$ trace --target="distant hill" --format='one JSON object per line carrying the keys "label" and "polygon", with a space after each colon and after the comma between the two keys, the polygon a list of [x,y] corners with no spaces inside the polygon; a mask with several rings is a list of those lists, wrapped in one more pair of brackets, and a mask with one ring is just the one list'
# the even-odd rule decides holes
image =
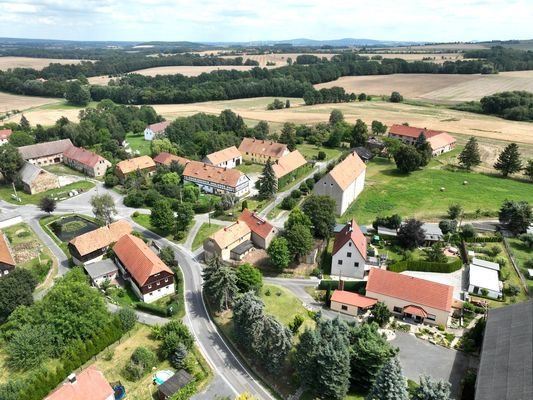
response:
{"label": "distant hill", "polygon": [[388,47],[412,45],[422,44],[426,42],[393,41],[387,41],[383,40],[347,38],[327,40],[318,40],[303,38],[296,38],[298,39],[282,40],[251,41],[247,42],[203,42],[206,44],[216,46],[268,46],[283,45],[303,47],[320,47],[324,46],[341,47],[366,47],[370,46],[375,47]]}

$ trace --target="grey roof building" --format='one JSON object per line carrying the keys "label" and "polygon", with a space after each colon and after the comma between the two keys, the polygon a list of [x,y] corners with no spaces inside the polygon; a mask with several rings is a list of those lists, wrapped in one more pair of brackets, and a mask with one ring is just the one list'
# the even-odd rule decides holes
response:
{"label": "grey roof building", "polygon": [[533,300],[528,301],[489,311],[482,348],[480,364],[476,385],[476,400],[533,400]]}
{"label": "grey roof building", "polygon": [[85,270],[91,279],[92,285],[98,285],[100,280],[104,280],[113,276],[117,274],[118,268],[115,264],[111,259],[107,259],[95,262],[84,266]]}
{"label": "grey roof building", "polygon": [[35,165],[28,162],[25,162],[18,174],[23,185],[24,191],[30,194],[40,193],[41,192],[61,187],[57,176]]}
{"label": "grey roof building", "polygon": [[44,157],[59,155],[60,153],[61,157],[66,149],[73,146],[72,142],[68,139],[62,139],[60,140],[24,146],[18,148],[19,152],[24,160],[31,161]]}

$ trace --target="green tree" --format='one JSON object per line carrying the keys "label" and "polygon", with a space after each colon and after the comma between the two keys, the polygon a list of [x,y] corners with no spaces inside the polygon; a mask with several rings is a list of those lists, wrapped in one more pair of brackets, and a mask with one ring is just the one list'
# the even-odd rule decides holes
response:
{"label": "green tree", "polygon": [[[162,326],[160,330],[161,339],[168,335],[173,334],[177,337],[178,342],[182,343],[188,350],[192,350],[194,343],[194,338],[193,336],[185,324],[180,320],[171,320],[171,321]],[[172,354],[173,349],[172,349],[165,358],[167,358]]]}
{"label": "green tree", "polygon": [[291,256],[289,251],[287,239],[283,237],[275,237],[271,242],[269,247],[267,251],[269,256],[272,263],[277,269],[281,271],[285,268],[287,268],[291,260]]}
{"label": "green tree", "polygon": [[176,348],[176,349],[172,355],[170,360],[171,364],[174,368],[178,370],[183,368],[188,352],[186,347],[181,343],[179,343]]}
{"label": "green tree", "polygon": [[432,148],[430,143],[428,142],[426,137],[422,131],[415,142],[415,147],[421,157],[420,162],[420,166],[426,166],[430,161],[432,157]]}
{"label": "green tree", "polygon": [[150,142],[151,152],[154,156],[162,152],[165,152],[176,155],[178,154],[180,149],[178,145],[172,142],[167,138],[162,138],[160,139],[155,139]]}
{"label": "green tree", "polygon": [[463,208],[460,204],[456,203],[452,203],[454,204],[450,204],[448,208],[448,217],[452,220],[457,220],[463,213]]}
{"label": "green tree", "polygon": [[179,232],[185,232],[190,224],[194,218],[194,211],[192,205],[189,203],[183,202],[178,204],[175,208],[176,212],[176,230]]}
{"label": "green tree", "polygon": [[38,367],[44,360],[51,356],[53,343],[52,334],[50,328],[44,325],[36,326],[25,325],[14,335],[8,343],[6,350],[8,355],[8,365],[13,368],[18,370]]}
{"label": "green tree", "polygon": [[23,113],[19,122],[19,125],[22,130],[28,132],[31,130],[31,127],[29,122],[27,118],[26,118],[24,114]]}
{"label": "green tree", "polygon": [[150,219],[151,225],[157,228],[163,232],[163,233],[167,234],[175,229],[176,223],[173,210],[172,209],[169,202],[166,200],[160,200],[155,203],[151,210]]}
{"label": "green tree", "polygon": [[476,234],[476,232],[474,228],[471,224],[465,224],[461,226],[461,231],[460,233],[462,238],[466,240],[469,240],[475,238]]}
{"label": "green tree", "polygon": [[533,234],[529,233],[524,233],[519,236],[519,238],[527,249],[533,249]]}
{"label": "green tree", "polygon": [[93,208],[93,214],[99,219],[103,221],[107,225],[113,222],[113,216],[117,214],[114,200],[110,194],[104,194],[100,195],[95,195],[91,198],[90,203]]}
{"label": "green tree", "polygon": [[263,199],[269,199],[274,196],[278,189],[278,182],[272,167],[272,163],[270,159],[268,159],[263,169],[262,175],[260,177],[258,181],[259,183],[259,197]]}
{"label": "green tree", "polygon": [[331,126],[335,126],[336,124],[344,121],[344,115],[341,110],[337,109],[333,109],[330,114],[329,119],[329,123]]}
{"label": "green tree", "polygon": [[313,246],[314,241],[309,228],[303,225],[297,225],[292,226],[291,228],[285,231],[285,237],[287,241],[289,251],[294,260],[298,260],[302,257],[309,253]]}
{"label": "green tree", "polygon": [[452,219],[453,220],[441,220],[439,223],[439,228],[444,235],[448,234],[449,233],[455,233],[457,228],[457,221]]}
{"label": "green tree", "polygon": [[162,247],[159,253],[159,258],[168,266],[172,268],[177,268],[178,264],[176,260],[175,252],[171,246],[167,245],[167,246]]}
{"label": "green tree", "polygon": [[402,147],[404,146],[400,140],[395,138],[389,137],[383,137],[382,141],[385,145],[386,153],[387,157],[389,160],[395,156],[397,152],[399,152]]}
{"label": "green tree", "polygon": [[233,311],[234,333],[237,343],[247,352],[252,352],[253,344],[258,342],[260,339],[259,335],[256,329],[258,321],[262,320],[264,317],[264,303],[252,292],[247,292],[239,297],[234,306]]}
{"label": "green tree", "polygon": [[250,291],[258,292],[261,288],[263,284],[263,277],[261,271],[257,268],[247,263],[240,265],[237,269],[237,286],[240,292],[242,293]]}
{"label": "green tree", "polygon": [[533,159],[529,159],[531,160],[528,160],[525,167],[524,168],[524,175],[529,179],[533,181]]}
{"label": "green tree", "polygon": [[20,268],[16,268],[7,275],[0,277],[0,323],[4,322],[15,309],[19,306],[24,305],[28,306],[34,303],[32,293],[38,283],[33,274],[28,269]]}
{"label": "green tree", "polygon": [[526,232],[529,226],[533,221],[531,205],[525,201],[506,200],[500,209],[499,214],[499,219],[500,223],[505,224],[508,230],[517,235]]}
{"label": "green tree", "polygon": [[0,172],[6,181],[10,183],[14,181],[19,171],[23,167],[24,161],[17,148],[16,148],[10,144],[5,144],[2,146],[0,146]]}
{"label": "green tree", "polygon": [[481,158],[478,143],[476,137],[471,137],[466,144],[462,151],[458,157],[460,165],[468,170],[479,165],[481,162]]}
{"label": "green tree", "polygon": [[8,140],[10,144],[16,147],[20,147],[30,145],[35,143],[35,137],[31,134],[27,132],[21,131],[16,131],[11,134],[11,135]]}
{"label": "green tree", "polygon": [[395,153],[393,156],[397,167],[402,173],[409,173],[415,171],[421,167],[422,163],[422,157],[415,147],[406,145],[402,145]]}
{"label": "green tree", "polygon": [[333,230],[336,222],[335,214],[336,206],[335,200],[328,196],[322,196],[312,195],[307,197],[302,206],[302,210],[310,219],[312,224],[315,236],[321,238],[328,238]]}
{"label": "green tree", "polygon": [[425,239],[425,232],[423,228],[422,229],[423,222],[419,220],[413,218],[407,220],[399,229],[397,237],[400,245],[404,248],[409,249],[413,249],[423,244]]}
{"label": "green tree", "polygon": [[224,265],[218,257],[215,257],[209,261],[203,272],[203,280],[204,278],[203,288],[206,295],[212,303],[216,311],[221,311],[228,310],[234,303],[239,291],[237,284],[237,275],[235,269]]}
{"label": "green tree", "polygon": [[403,101],[403,97],[399,92],[395,91],[394,90],[391,94],[389,101],[395,103],[399,103]]}
{"label": "green tree", "polygon": [[365,146],[368,140],[368,128],[365,122],[358,118],[353,128],[351,133],[350,144],[351,147]]}
{"label": "green tree", "polygon": [[280,136],[279,141],[282,143],[287,144],[287,148],[292,152],[292,151],[296,150],[296,136],[295,125],[292,123],[286,122],[283,126]]}
{"label": "green tree", "polygon": [[117,316],[120,321],[123,332],[126,332],[130,330],[134,327],[136,322],[138,318],[135,312],[132,308],[127,307],[123,307],[125,308],[121,308],[117,313]]}
{"label": "green tree", "polygon": [[39,207],[43,212],[52,213],[56,208],[57,203],[56,200],[51,197],[47,196],[46,196],[42,198],[41,199],[39,203]]}
{"label": "green tree", "polygon": [[383,367],[377,377],[366,400],[409,400],[407,388],[406,379],[404,378],[401,366],[397,358],[391,358]]}
{"label": "green tree", "polygon": [[382,302],[377,302],[372,311],[372,315],[369,322],[376,322],[380,327],[384,327],[389,321],[392,316],[392,314],[389,310],[386,304]]}
{"label": "green tree", "polygon": [[66,88],[65,97],[67,101],[73,105],[85,107],[91,100],[91,96],[89,90],[85,87],[81,85],[78,81],[73,81],[68,83]]}
{"label": "green tree", "polygon": [[319,399],[344,399],[349,388],[350,368],[350,357],[348,333],[348,329],[345,323],[336,318],[335,320],[329,320],[319,319],[314,330],[307,329],[300,337],[300,341],[296,347],[294,361],[303,386]]}
{"label": "green tree", "polygon": [[312,224],[311,219],[299,208],[294,208],[290,213],[286,222],[284,226],[286,230],[288,230],[292,228],[292,226],[297,225],[303,225],[309,228],[311,228]]}
{"label": "green tree", "polygon": [[381,135],[385,134],[387,130],[387,126],[381,122],[376,120],[373,120],[371,124],[371,129],[373,134],[376,135]]}
{"label": "green tree", "polygon": [[447,262],[447,258],[446,256],[443,252],[443,247],[441,243],[437,242],[433,244],[432,244],[430,248],[426,249],[424,249],[425,256],[427,261],[432,262],[443,263]]}
{"label": "green tree", "polygon": [[263,366],[274,374],[278,374],[286,359],[292,347],[292,335],[290,330],[273,317],[265,314],[263,317],[255,321],[251,329],[257,333],[256,340],[253,341],[252,348],[255,354],[257,355]]}
{"label": "green tree", "polygon": [[522,169],[522,164],[520,158],[519,146],[515,143],[511,143],[506,146],[502,153],[500,153],[497,161],[494,165],[495,169],[501,172],[504,177],[519,171]]}
{"label": "green tree", "polygon": [[131,379],[135,381],[140,379],[145,374],[152,370],[157,364],[157,359],[156,354],[152,351],[146,348],[141,346],[136,348],[132,354],[128,363],[126,366],[126,372]]}
{"label": "green tree", "polygon": [[441,380],[437,381],[433,381],[429,376],[421,376],[418,387],[415,390],[413,395],[412,400],[450,400],[451,385],[447,382]]}

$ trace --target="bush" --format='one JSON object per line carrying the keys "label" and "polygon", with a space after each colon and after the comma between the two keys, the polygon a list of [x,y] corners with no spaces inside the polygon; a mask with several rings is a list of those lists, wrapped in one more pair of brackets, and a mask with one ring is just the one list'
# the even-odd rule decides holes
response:
{"label": "bush", "polygon": [[[363,281],[344,281],[344,290],[349,292],[360,293],[361,289],[364,289],[367,283]],[[334,290],[339,287],[339,280],[321,280],[318,289],[321,290],[328,290],[326,289]]]}
{"label": "bush", "polygon": [[506,294],[510,296],[515,296],[519,294],[520,292],[520,288],[516,285],[512,284],[508,284],[505,289],[505,294]]}
{"label": "bush", "polygon": [[455,261],[446,263],[441,263],[431,262],[420,260],[410,260],[400,261],[393,264],[389,266],[389,270],[395,272],[402,272],[407,270],[414,271],[428,272],[445,273],[449,273],[454,272],[458,270],[462,267],[462,262],[459,258]]}
{"label": "bush", "polygon": [[153,304],[152,304],[141,302],[135,304],[135,307],[140,310],[143,311],[160,316],[165,317],[167,316],[167,312],[166,308]]}
{"label": "bush", "polygon": [[298,189],[296,189],[292,191],[290,195],[292,198],[297,199],[301,198],[302,194],[302,192]]}
{"label": "bush", "polygon": [[294,335],[296,334],[303,323],[304,321],[304,317],[298,314],[297,316],[296,314],[293,320],[294,321],[289,322],[289,328],[293,334]]}
{"label": "bush", "polygon": [[118,311],[117,316],[119,320],[120,320],[123,331],[126,332],[132,329],[136,322],[138,318],[133,309],[129,308],[122,308]]}
{"label": "bush", "polygon": [[317,160],[321,161],[326,159],[326,153],[323,151],[319,151],[317,155]]}
{"label": "bush", "polygon": [[285,197],[282,201],[280,206],[283,210],[287,210],[289,211],[293,209],[297,204],[297,200],[295,198],[291,197]]}

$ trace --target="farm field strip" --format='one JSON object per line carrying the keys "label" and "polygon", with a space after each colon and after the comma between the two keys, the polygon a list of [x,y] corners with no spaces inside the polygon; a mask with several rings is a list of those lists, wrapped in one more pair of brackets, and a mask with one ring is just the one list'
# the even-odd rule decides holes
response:
{"label": "farm field strip", "polygon": [[67,64],[78,64],[82,61],[92,61],[90,60],[68,59],[38,58],[27,57],[6,56],[4,57],[0,57],[0,70],[5,71],[3,70],[18,68],[32,68],[38,70],[40,70],[52,63]]}

